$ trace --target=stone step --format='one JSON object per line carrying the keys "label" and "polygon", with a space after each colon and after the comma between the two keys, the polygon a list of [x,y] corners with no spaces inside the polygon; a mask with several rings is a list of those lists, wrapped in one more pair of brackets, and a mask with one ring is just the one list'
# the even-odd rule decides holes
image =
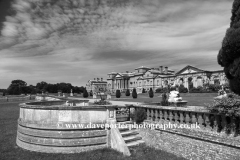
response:
{"label": "stone step", "polygon": [[138,141],[133,141],[126,143],[128,147],[131,147],[139,145],[145,143],[143,140],[136,140]]}
{"label": "stone step", "polygon": [[130,135],[132,136],[123,137],[123,138],[126,144],[127,143],[134,141],[140,140],[143,138],[137,135]]}
{"label": "stone step", "polygon": [[120,132],[122,132],[132,130],[136,130],[136,128],[130,128],[132,129],[128,128],[118,128]]}
{"label": "stone step", "polygon": [[120,132],[123,138],[124,137],[134,135],[140,134],[136,131],[134,130],[127,130],[129,131],[124,131]]}
{"label": "stone step", "polygon": [[124,124],[133,124],[133,122],[131,121],[125,121],[123,122],[119,122],[117,123]]}

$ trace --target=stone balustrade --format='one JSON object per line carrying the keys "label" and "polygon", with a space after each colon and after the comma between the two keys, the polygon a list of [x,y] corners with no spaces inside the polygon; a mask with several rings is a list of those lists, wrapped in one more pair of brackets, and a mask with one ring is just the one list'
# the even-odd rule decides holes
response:
{"label": "stone balustrade", "polygon": [[[236,127],[240,125],[239,122],[239,118],[236,118],[223,115],[219,114],[211,113],[207,109],[195,110],[186,108],[172,107],[155,106],[149,105],[125,105],[128,107],[133,108],[136,110],[141,108],[145,109],[147,116],[147,120],[150,121],[160,123],[167,123],[169,122],[173,124],[187,124],[189,127],[191,124],[195,124],[197,123],[200,127],[201,130],[209,130],[218,132],[223,131],[221,132],[226,132],[227,129],[229,133],[234,133],[236,129]],[[228,127],[230,126],[237,126],[235,127]]]}

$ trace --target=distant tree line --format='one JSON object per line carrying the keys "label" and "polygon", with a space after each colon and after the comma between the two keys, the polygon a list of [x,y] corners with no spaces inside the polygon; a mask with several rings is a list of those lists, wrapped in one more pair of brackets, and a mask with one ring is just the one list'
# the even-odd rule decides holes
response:
{"label": "distant tree line", "polygon": [[80,87],[76,86],[72,86],[72,84],[68,83],[63,83],[51,84],[43,81],[36,84],[36,86],[32,85],[27,85],[27,83],[25,81],[21,80],[13,80],[7,89],[3,91],[7,93],[7,94],[12,95],[29,94],[33,94],[45,92],[52,93],[56,93],[60,91],[64,93],[69,93],[71,92],[71,88],[73,93],[79,93],[79,94],[83,93],[84,89],[84,87],[82,86]]}

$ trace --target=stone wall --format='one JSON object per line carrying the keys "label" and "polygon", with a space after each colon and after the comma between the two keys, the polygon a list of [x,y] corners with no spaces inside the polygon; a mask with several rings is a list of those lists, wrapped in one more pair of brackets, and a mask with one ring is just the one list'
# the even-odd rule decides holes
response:
{"label": "stone wall", "polygon": [[[190,128],[179,128],[163,129],[172,133],[176,133],[181,135],[193,137],[200,139],[211,141],[215,143],[219,143],[236,147],[240,147],[240,136],[235,134],[236,132],[236,128],[232,127],[229,134],[225,133],[229,126],[238,126],[240,121],[236,121],[236,118],[223,115],[210,113],[207,109],[202,109],[197,110],[192,108],[170,107],[159,106],[141,105],[132,105],[131,107],[136,110],[140,108],[144,108],[146,112],[147,116],[147,122],[151,123],[164,124],[169,124],[169,123],[173,124],[189,126],[197,124],[200,128],[193,129],[189,127]],[[162,128],[158,130],[163,130]]]}

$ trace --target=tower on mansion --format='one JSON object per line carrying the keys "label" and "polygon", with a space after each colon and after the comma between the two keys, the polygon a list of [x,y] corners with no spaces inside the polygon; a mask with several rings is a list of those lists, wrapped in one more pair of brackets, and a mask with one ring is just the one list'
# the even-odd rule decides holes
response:
{"label": "tower on mansion", "polygon": [[166,87],[169,83],[170,85],[183,84],[185,88],[189,88],[189,79],[193,83],[193,87],[203,86],[204,83],[214,84],[218,83],[219,85],[226,83],[227,80],[223,71],[224,70],[209,71],[201,69],[188,65],[182,69],[175,73],[176,72],[166,67],[161,66],[158,68],[151,68],[143,66],[136,68],[134,72],[129,72],[127,71],[122,73],[112,72],[108,74],[107,84],[109,89],[110,87],[113,93],[118,89],[121,91],[128,89],[131,91],[136,87],[137,93],[142,92],[143,87],[148,92],[151,87],[154,91],[158,88]]}

